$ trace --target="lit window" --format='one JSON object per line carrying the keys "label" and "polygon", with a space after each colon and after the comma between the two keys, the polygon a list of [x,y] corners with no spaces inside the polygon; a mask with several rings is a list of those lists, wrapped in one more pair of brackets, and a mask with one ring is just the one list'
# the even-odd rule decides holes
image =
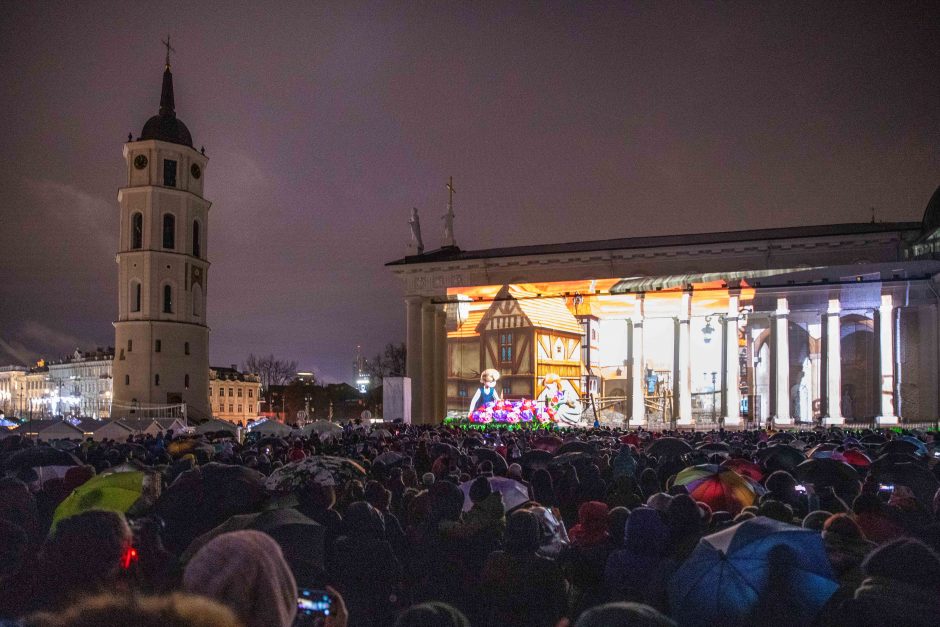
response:
{"label": "lit window", "polygon": [[512,361],[512,346],[513,338],[512,333],[501,333],[499,336],[500,362],[507,363]]}

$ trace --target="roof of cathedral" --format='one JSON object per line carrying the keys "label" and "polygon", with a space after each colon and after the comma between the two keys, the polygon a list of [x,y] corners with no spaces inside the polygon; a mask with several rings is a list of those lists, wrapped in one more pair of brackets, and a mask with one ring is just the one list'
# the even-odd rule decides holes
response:
{"label": "roof of cathedral", "polygon": [[193,147],[192,138],[190,132],[184,123],[176,117],[172,77],[169,64],[167,64],[163,76],[160,106],[158,114],[152,117],[146,122],[138,140],[158,140]]}
{"label": "roof of cathedral", "polygon": [[[385,264],[389,266],[548,254],[593,252],[613,250],[705,245],[753,241],[825,237],[906,231],[919,232],[922,226],[921,222],[876,222],[872,223],[852,223],[828,225],[818,225],[720,232],[637,237],[590,241],[568,242],[466,251],[452,246],[402,258]],[[940,198],[936,193],[928,207],[928,214],[933,215],[940,227]],[[930,210],[931,205],[935,207],[934,212]]]}
{"label": "roof of cathedral", "polygon": [[940,185],[933,194],[926,207],[922,222],[923,226],[923,230],[925,234],[929,234],[940,227]]}

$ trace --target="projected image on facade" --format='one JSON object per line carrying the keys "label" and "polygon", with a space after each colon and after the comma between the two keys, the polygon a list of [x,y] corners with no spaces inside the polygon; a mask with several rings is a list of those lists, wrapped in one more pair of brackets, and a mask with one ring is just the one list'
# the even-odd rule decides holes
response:
{"label": "projected image on facade", "polygon": [[[448,289],[446,399],[449,414],[475,418],[470,404],[481,388],[481,373],[490,369],[500,375],[490,386],[501,402],[496,420],[505,420],[505,413],[531,411],[524,419],[543,419],[538,412],[551,407],[551,421],[564,425],[598,421],[603,424],[651,424],[813,422],[833,414],[847,419],[875,415],[880,409],[879,393],[885,384],[875,371],[879,366],[877,314],[883,298],[879,285],[844,285],[836,288],[839,297],[832,299],[832,288],[815,290],[802,285],[799,292],[698,275],[694,277],[626,278],[463,287]],[[495,416],[475,416],[484,423]]]}

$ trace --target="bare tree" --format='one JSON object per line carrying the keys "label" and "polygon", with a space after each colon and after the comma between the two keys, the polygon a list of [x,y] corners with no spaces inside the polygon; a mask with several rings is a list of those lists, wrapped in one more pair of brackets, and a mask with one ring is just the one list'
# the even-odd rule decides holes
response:
{"label": "bare tree", "polygon": [[263,390],[268,390],[273,385],[284,385],[293,379],[296,373],[297,365],[295,361],[280,360],[271,355],[264,357],[250,354],[246,360],[243,367],[245,371],[259,375]]}
{"label": "bare tree", "polygon": [[406,369],[406,345],[403,343],[398,344],[388,343],[385,348],[384,353],[378,354],[373,358],[366,361],[365,369],[372,379],[379,383],[384,376],[404,376]]}

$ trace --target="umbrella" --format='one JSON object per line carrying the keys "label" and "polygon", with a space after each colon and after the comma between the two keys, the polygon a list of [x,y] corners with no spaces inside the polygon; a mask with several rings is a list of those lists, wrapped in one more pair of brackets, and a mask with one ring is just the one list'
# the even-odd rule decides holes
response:
{"label": "umbrella", "polygon": [[853,448],[845,450],[842,454],[845,462],[855,467],[862,468],[868,467],[873,463],[870,457],[861,451]]}
{"label": "umbrella", "polygon": [[483,447],[478,447],[469,453],[471,457],[475,459],[478,464],[483,461],[490,461],[493,466],[493,470],[494,474],[504,474],[508,469],[508,465],[506,460],[496,451],[492,449]]}
{"label": "umbrella", "polygon": [[[527,487],[523,484],[515,480],[503,477],[493,477],[489,479],[490,486],[493,491],[502,493],[504,510],[509,511],[530,500]],[[471,509],[472,505],[469,495],[470,488],[473,481],[467,481],[459,486],[465,495],[463,510],[467,511]]]}
{"label": "umbrella", "polygon": [[171,551],[179,553],[197,536],[220,524],[233,515],[254,512],[267,497],[264,487],[264,474],[246,467],[211,462],[182,473],[174,481],[161,495],[154,507],[154,513],[166,522],[166,542]]}
{"label": "umbrella", "polygon": [[754,504],[758,495],[752,483],[730,468],[710,464],[688,467],[677,474],[673,485],[684,486],[694,500],[706,503],[714,510],[726,511],[734,515],[740,512],[743,508]]}
{"label": "umbrella", "polygon": [[272,537],[278,544],[299,585],[312,585],[316,577],[321,575],[324,567],[324,548],[325,528],[311,519],[292,508],[280,508],[257,513],[236,515],[193,540],[181,556],[181,562],[188,562],[200,548],[219,535],[228,532],[246,529],[261,531]]}
{"label": "umbrella", "polygon": [[749,460],[741,458],[732,458],[721,463],[721,466],[732,469],[740,475],[751,479],[758,482],[762,481],[764,477],[764,472],[759,465]]}
{"label": "umbrella", "polygon": [[265,421],[258,423],[251,427],[249,432],[267,436],[285,436],[291,434],[292,428],[285,424],[274,420],[265,420]]}
{"label": "umbrella", "polygon": [[836,581],[820,533],[759,516],[702,538],[690,556],[679,568],[668,584],[669,605],[672,617],[682,626],[754,624],[759,617],[752,614],[767,600],[786,603],[789,621],[794,625],[809,624],[840,585]]}
{"label": "umbrella", "polygon": [[471,436],[463,438],[461,445],[462,448],[468,451],[479,446],[483,446],[484,444],[480,438]]}
{"label": "umbrella", "polygon": [[19,450],[8,456],[6,460],[1,463],[4,471],[13,471],[30,468],[49,467],[69,467],[82,464],[79,460],[71,453],[47,446],[39,445],[33,447]]}
{"label": "umbrella", "polygon": [[908,487],[922,504],[928,505],[932,503],[935,494],[940,486],[940,482],[937,478],[929,469],[918,463],[903,462],[890,465],[885,465],[872,469],[872,475],[881,483],[902,485]]}
{"label": "umbrella", "polygon": [[400,462],[404,459],[403,455],[394,451],[387,451],[375,457],[374,462],[387,466],[391,466]]}
{"label": "umbrella", "polygon": [[145,472],[133,471],[95,476],[77,488],[64,500],[59,504],[54,513],[52,523],[52,530],[63,519],[91,510],[102,510],[122,513],[126,513],[142,495]]}
{"label": "umbrella", "polygon": [[311,456],[276,469],[267,479],[264,485],[269,490],[283,492],[288,492],[311,481],[324,485],[336,485],[338,480],[361,479],[365,476],[366,472],[360,465],[347,458],[321,455],[322,456]]}
{"label": "umbrella", "polygon": [[435,442],[430,447],[431,457],[435,459],[443,455],[447,455],[457,459],[460,455],[458,450],[454,445],[444,442]]}
{"label": "umbrella", "polygon": [[727,443],[721,442],[712,442],[708,443],[702,444],[696,447],[696,450],[709,452],[710,453],[714,452],[718,453],[723,452],[725,453],[730,452],[730,447]]}
{"label": "umbrella", "polygon": [[525,452],[520,459],[520,465],[524,468],[546,468],[553,458],[552,454],[548,451],[536,449]]}
{"label": "umbrella", "polygon": [[563,443],[556,451],[556,454],[563,454],[573,452],[581,452],[593,455],[597,453],[597,447],[595,443],[574,440]]}
{"label": "umbrella", "polygon": [[791,433],[787,432],[777,432],[768,439],[775,442],[789,443],[797,437]]}
{"label": "umbrella", "polygon": [[670,437],[663,437],[652,442],[647,449],[647,454],[657,457],[679,457],[693,450],[691,446],[687,441],[678,438]]}
{"label": "umbrella", "polygon": [[778,444],[766,448],[758,450],[756,455],[767,472],[772,472],[775,470],[793,470],[795,467],[806,459],[804,454],[799,450],[788,445]]}
{"label": "umbrella", "polygon": [[830,458],[816,458],[807,460],[799,464],[795,469],[796,476],[806,482],[816,485],[834,485],[849,481],[859,481],[859,474],[853,467],[842,461]]}
{"label": "umbrella", "polygon": [[303,433],[308,436],[315,433],[322,437],[325,436],[338,436],[343,433],[343,429],[339,424],[324,420],[318,420],[304,426],[302,429]]}
{"label": "umbrella", "polygon": [[219,419],[210,419],[194,428],[197,434],[204,434],[219,431],[227,431],[232,435],[237,434],[238,427],[233,423]]}
{"label": "umbrella", "polygon": [[532,440],[532,448],[544,450],[554,454],[561,446],[564,442],[558,436],[541,436]]}
{"label": "umbrella", "polygon": [[369,435],[370,440],[371,439],[389,438],[393,435],[389,430],[382,428],[373,430]]}
{"label": "umbrella", "polygon": [[576,466],[581,465],[588,465],[593,462],[594,456],[587,453],[575,451],[555,456],[549,463],[550,466],[558,466],[566,464],[571,464]]}
{"label": "umbrella", "polygon": [[883,454],[926,454],[926,446],[921,442],[917,441],[917,443],[913,442],[909,439],[903,437],[892,440],[884,444],[881,448],[880,453]]}
{"label": "umbrella", "polygon": [[807,452],[807,458],[815,458],[818,456],[823,457],[827,457],[826,453],[830,453],[840,447],[840,445],[835,443],[823,443],[814,447]]}
{"label": "umbrella", "polygon": [[861,438],[861,442],[867,445],[874,445],[883,444],[887,442],[887,438],[879,433],[872,434],[866,435]]}

